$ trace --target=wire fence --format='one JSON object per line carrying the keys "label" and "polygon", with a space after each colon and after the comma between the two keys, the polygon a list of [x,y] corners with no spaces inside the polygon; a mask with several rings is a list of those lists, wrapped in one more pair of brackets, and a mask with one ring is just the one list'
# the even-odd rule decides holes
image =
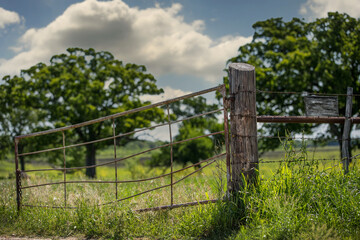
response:
{"label": "wire fence", "polygon": [[[324,93],[314,92],[310,92],[302,91],[304,92],[288,91],[274,91],[262,90],[256,89],[256,93],[263,93],[272,94],[289,95],[297,95],[306,96],[310,95],[321,96],[349,96],[348,94],[334,93]],[[358,97],[360,97],[360,94],[351,94],[351,96]]]}
{"label": "wire fence", "polygon": [[[332,142],[344,143],[360,139],[360,137],[340,136],[307,136],[296,134],[283,134],[273,135],[260,133],[262,129],[256,134],[238,135],[238,133],[229,133],[228,111],[229,107],[229,102],[234,100],[234,96],[226,97],[225,84],[216,87],[146,106],[81,123],[60,128],[15,137],[15,154],[17,197],[18,209],[25,207],[67,208],[72,209],[77,207],[68,205],[67,200],[67,190],[69,184],[82,184],[86,183],[107,184],[115,184],[115,198],[111,201],[98,204],[98,206],[110,205],[165,188],[170,188],[170,204],[162,206],[141,209],[137,211],[144,211],[157,210],[215,202],[215,199],[174,204],[174,187],[191,176],[214,163],[219,159],[226,158],[226,172],[227,186],[231,186],[232,166],[230,142],[234,137],[254,138],[260,141],[264,139],[283,141],[311,141],[312,143],[334,141]],[[167,147],[170,148],[170,172],[151,177],[127,180],[120,180],[118,174],[118,163],[137,156]],[[191,141],[223,134],[225,141],[225,152],[178,170],[174,170],[173,146]],[[169,126],[169,142],[158,146],[120,158],[116,148],[118,139],[161,127]],[[222,94],[224,106],[218,109],[176,120],[171,120],[170,104],[186,99],[216,91]],[[113,159],[106,162],[80,167],[67,167],[67,150],[106,141],[112,141],[114,147],[113,154]],[[224,126],[223,130],[181,140],[173,141],[172,126],[185,121],[223,112]],[[147,110],[163,106],[167,115],[167,122],[161,123],[124,133],[116,134],[116,126],[115,119],[120,117]],[[230,111],[230,117],[234,116],[255,119],[261,123],[290,123],[297,124],[301,123],[318,124],[324,123],[343,124],[347,121],[351,124],[360,123],[360,118],[348,116],[340,117],[318,116],[313,117],[303,116],[260,116],[242,113],[235,113]],[[48,186],[53,185],[63,185],[63,206],[34,205],[22,203],[22,190]],[[79,143],[66,144],[66,131],[102,122],[112,120],[112,136]],[[32,169],[24,171],[19,170],[19,157],[23,157],[52,152],[62,150],[63,163],[61,168],[52,168]],[[27,152],[18,152],[18,147],[22,140],[39,136],[47,135],[61,132],[62,146]],[[256,166],[243,171],[243,173],[253,171],[258,168],[259,164],[312,162],[333,161],[339,163],[320,172],[324,172],[337,167],[347,161],[357,160],[360,154],[344,157],[339,154],[339,158],[332,157],[324,158],[314,157],[310,158],[265,160],[261,159],[255,162],[247,162]],[[67,172],[83,169],[88,169],[110,165],[114,165],[114,180],[67,180]],[[146,182],[164,178],[170,176],[170,183],[159,186],[124,197],[119,197],[119,184]],[[63,172],[63,180],[23,186],[21,180],[21,174],[33,172],[47,172],[56,171]],[[247,93],[293,95],[307,96],[311,95],[326,96],[345,96],[352,99],[360,96],[360,94],[337,94],[294,92],[266,91],[257,89],[256,91],[241,91]],[[174,179],[174,175],[194,167],[198,168],[177,180]]]}

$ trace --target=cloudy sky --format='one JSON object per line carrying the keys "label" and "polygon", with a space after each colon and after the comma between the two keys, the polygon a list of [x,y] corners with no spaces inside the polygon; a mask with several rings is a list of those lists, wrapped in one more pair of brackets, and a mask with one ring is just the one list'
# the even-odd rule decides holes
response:
{"label": "cloudy sky", "polygon": [[98,51],[109,51],[122,61],[145,65],[149,71],[157,78],[159,86],[165,89],[165,98],[218,85],[222,81],[226,60],[236,55],[239,46],[251,41],[253,23],[273,17],[283,17],[286,21],[295,16],[309,20],[325,16],[328,11],[346,12],[354,17],[360,17],[360,0],[220,0],[114,0],[110,1],[92,0],[0,0],[0,77],[9,74],[19,74],[20,69],[25,69],[39,62],[47,63],[52,55],[62,53],[69,47],[94,48]]}

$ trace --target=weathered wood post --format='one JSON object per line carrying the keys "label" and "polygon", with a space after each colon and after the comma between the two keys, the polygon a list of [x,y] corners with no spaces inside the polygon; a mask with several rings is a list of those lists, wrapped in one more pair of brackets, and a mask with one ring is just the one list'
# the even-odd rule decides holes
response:
{"label": "weathered wood post", "polygon": [[346,107],[345,112],[345,118],[343,131],[342,140],[342,158],[343,166],[345,174],[348,173],[349,169],[350,154],[349,149],[350,134],[351,126],[351,120],[350,120],[352,113],[352,106],[353,88],[349,87],[348,86],[347,91]]}
{"label": "weathered wood post", "polygon": [[256,90],[255,67],[251,65],[243,63],[231,63],[229,67],[229,82],[230,100],[231,146],[231,192],[237,192],[244,184],[243,180],[247,181],[247,183],[255,183],[257,178],[258,160],[257,135],[256,102]]}

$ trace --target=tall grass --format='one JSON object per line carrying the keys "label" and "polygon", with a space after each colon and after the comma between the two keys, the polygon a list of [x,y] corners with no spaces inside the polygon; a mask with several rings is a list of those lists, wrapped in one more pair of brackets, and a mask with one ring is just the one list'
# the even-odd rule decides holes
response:
{"label": "tall grass", "polygon": [[308,151],[303,147],[296,153],[291,142],[285,145],[286,159],[280,166],[277,172],[272,178],[261,182],[257,188],[250,187],[238,193],[244,216],[238,231],[233,237],[239,239],[253,239],[257,238],[280,239],[337,239],[342,238],[359,239],[360,233],[360,179],[359,170],[355,164],[348,175],[343,174],[341,165],[330,168],[319,167],[319,162],[308,158]]}
{"label": "tall grass", "polygon": [[[304,146],[299,149],[294,149],[292,141],[284,143],[285,156],[284,161],[273,170],[274,174],[265,178],[259,175],[259,184],[255,187],[247,184],[238,192],[233,194],[233,201],[219,201],[213,204],[153,212],[139,213],[132,210],[138,206],[151,206],[163,203],[158,199],[166,201],[169,196],[167,190],[163,192],[158,192],[150,196],[139,197],[134,200],[103,207],[96,207],[91,200],[79,196],[72,203],[79,207],[75,210],[40,208],[24,208],[18,215],[14,199],[15,195],[14,182],[7,180],[0,181],[2,192],[0,199],[0,235],[35,236],[50,236],[65,237],[70,236],[91,238],[114,239],[148,238],[155,239],[359,239],[360,233],[360,172],[356,165],[352,166],[349,174],[344,175],[340,165],[330,168],[323,168],[319,162],[308,157],[308,152]],[[218,197],[224,197],[224,185],[226,181],[221,171],[213,167],[214,172],[201,172],[176,188],[180,201]],[[105,194],[108,189],[95,186],[87,189],[95,200]],[[43,201],[48,198],[41,199],[41,192],[36,195]],[[49,187],[49,193],[54,194],[53,190]],[[35,197],[29,202],[37,202]]]}

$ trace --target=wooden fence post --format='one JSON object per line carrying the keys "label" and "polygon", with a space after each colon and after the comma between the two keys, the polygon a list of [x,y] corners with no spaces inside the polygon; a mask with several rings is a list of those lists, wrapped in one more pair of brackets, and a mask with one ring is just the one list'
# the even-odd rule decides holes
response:
{"label": "wooden fence post", "polygon": [[348,173],[349,169],[350,154],[349,149],[350,134],[351,126],[351,120],[350,120],[352,113],[352,102],[353,88],[349,87],[347,89],[346,107],[345,114],[345,118],[343,131],[342,140],[342,159],[344,171],[345,174]]}
{"label": "wooden fence post", "polygon": [[230,100],[231,150],[231,191],[236,192],[241,189],[244,183],[243,180],[247,181],[247,183],[255,183],[257,178],[258,160],[257,135],[256,102],[256,90],[255,67],[251,65],[243,63],[231,63],[229,66],[229,80]]}

